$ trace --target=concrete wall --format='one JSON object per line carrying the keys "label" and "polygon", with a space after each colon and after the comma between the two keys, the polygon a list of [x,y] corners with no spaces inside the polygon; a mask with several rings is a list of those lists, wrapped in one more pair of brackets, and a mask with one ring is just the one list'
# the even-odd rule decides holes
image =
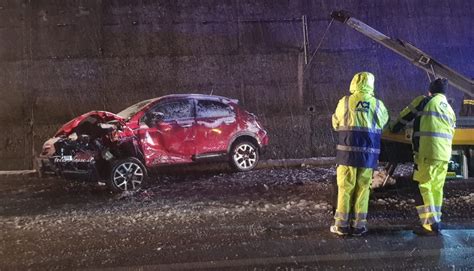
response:
{"label": "concrete wall", "polygon": [[[42,144],[60,125],[75,116],[93,109],[100,109],[115,112],[139,100],[171,93],[211,93],[237,98],[248,110],[258,114],[270,132],[272,144],[267,157],[303,157],[333,154],[334,143],[329,118],[339,98],[346,93],[353,74],[367,69],[376,75],[376,91],[394,114],[414,96],[423,92],[428,82],[426,74],[365,37],[337,22],[333,23],[324,42],[308,67],[303,64],[301,15],[308,15],[310,50],[315,50],[328,24],[330,10],[346,8],[359,18],[383,32],[409,41],[443,62],[469,76],[474,76],[473,24],[474,2],[461,0],[372,0],[335,1],[331,0],[170,0],[163,1],[132,0],[0,0],[0,122],[0,169],[31,168],[34,155],[39,152]],[[458,104],[461,96],[457,91],[450,92]],[[306,109],[311,106],[317,110],[314,114]]]}

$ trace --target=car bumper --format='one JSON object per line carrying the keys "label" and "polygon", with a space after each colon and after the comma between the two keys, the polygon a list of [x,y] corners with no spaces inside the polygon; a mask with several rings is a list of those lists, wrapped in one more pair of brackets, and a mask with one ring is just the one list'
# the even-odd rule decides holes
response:
{"label": "car bumper", "polygon": [[40,174],[40,176],[49,175],[57,175],[57,169],[54,164],[48,158],[40,157],[41,158],[36,158],[36,162],[38,170]]}
{"label": "car bumper", "polygon": [[258,140],[260,152],[260,154],[265,154],[267,150],[269,142],[269,139],[268,134],[265,130],[261,130],[257,135],[258,135]]}
{"label": "car bumper", "polygon": [[259,151],[260,155],[263,155],[267,152],[268,146],[266,145],[262,146],[260,146]]}
{"label": "car bumper", "polygon": [[98,172],[95,161],[76,163],[77,162],[59,163],[55,163],[52,158],[39,157],[41,158],[37,158],[37,163],[39,171],[40,176],[53,175],[63,177],[68,180],[75,181],[96,181],[100,180]]}

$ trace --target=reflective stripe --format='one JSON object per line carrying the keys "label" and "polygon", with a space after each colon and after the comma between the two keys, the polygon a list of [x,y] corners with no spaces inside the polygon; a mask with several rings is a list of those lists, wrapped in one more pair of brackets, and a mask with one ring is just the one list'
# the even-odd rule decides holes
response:
{"label": "reflective stripe", "polygon": [[436,213],[435,217],[436,217],[438,221],[441,221],[442,212],[441,211],[441,206],[435,206]]}
{"label": "reflective stripe", "polygon": [[432,137],[437,137],[449,139],[451,139],[454,137],[450,134],[443,133],[431,132],[416,132],[412,135],[415,137],[427,136]]}
{"label": "reflective stripe", "polygon": [[367,217],[367,213],[355,213],[354,215],[354,219],[357,220],[365,220]]}
{"label": "reflective stripe", "polygon": [[420,116],[432,116],[436,117],[441,118],[447,121],[452,125],[454,126],[455,124],[455,122],[448,116],[444,114],[438,112],[430,111],[424,111],[416,113],[418,114],[416,115]]}
{"label": "reflective stripe", "polygon": [[349,219],[349,215],[348,213],[336,212],[335,213],[334,219],[341,220],[347,220]]}
{"label": "reflective stripe", "polygon": [[417,107],[415,107],[411,104],[409,104],[408,107],[412,113],[416,114],[418,111],[416,108]]}
{"label": "reflective stripe", "polygon": [[373,121],[372,125],[373,129],[374,129],[378,128],[376,126],[378,121],[378,117],[380,102],[377,98],[376,103],[376,105],[373,117]]}
{"label": "reflective stripe", "polygon": [[420,215],[431,213],[435,213],[438,212],[436,207],[431,205],[429,206],[417,206],[416,208],[418,212],[419,216]]}
{"label": "reflective stripe", "polygon": [[343,165],[357,167],[370,168],[374,168],[377,166],[379,154],[367,153],[361,152],[339,151],[337,151],[336,156],[336,163],[339,165]]}
{"label": "reflective stripe", "polygon": [[422,224],[430,224],[437,223],[441,221],[441,216],[440,212],[441,208],[440,206],[436,206],[430,205],[426,206],[422,205],[423,206],[418,206],[416,207],[420,220]]}
{"label": "reflective stripe", "polygon": [[349,125],[350,120],[349,109],[349,96],[345,96],[344,99],[345,99],[344,102],[345,109],[344,114],[344,124],[345,126]]}
{"label": "reflective stripe", "polygon": [[375,148],[380,149],[380,142],[381,134],[376,133],[372,133],[364,131],[338,131],[338,144],[346,146],[357,146]]}
{"label": "reflective stripe", "polygon": [[338,212],[336,210],[334,218],[335,220],[335,226],[342,227],[348,227],[349,225],[349,213],[346,213]]}
{"label": "reflective stripe", "polygon": [[373,133],[380,134],[382,133],[382,129],[374,129],[366,127],[348,126],[342,126],[338,128],[337,131],[360,131]]}
{"label": "reflective stripe", "polygon": [[358,221],[353,221],[352,223],[352,227],[355,228],[361,228],[366,226],[367,224],[367,220],[356,220]]}
{"label": "reflective stripe", "polygon": [[469,100],[467,99],[463,101],[463,104],[468,105],[474,105],[474,100]]}
{"label": "reflective stripe", "polygon": [[440,221],[440,219],[438,217],[434,216],[429,216],[431,217],[421,218],[420,217],[420,222],[423,224],[430,224],[439,223]]}
{"label": "reflective stripe", "polygon": [[367,153],[371,153],[378,154],[380,153],[380,149],[373,148],[361,147],[351,146],[337,145],[336,149],[342,151],[362,152]]}
{"label": "reflective stripe", "polygon": [[349,221],[347,220],[337,220],[336,218],[335,222],[335,226],[342,227],[348,227],[349,225]]}

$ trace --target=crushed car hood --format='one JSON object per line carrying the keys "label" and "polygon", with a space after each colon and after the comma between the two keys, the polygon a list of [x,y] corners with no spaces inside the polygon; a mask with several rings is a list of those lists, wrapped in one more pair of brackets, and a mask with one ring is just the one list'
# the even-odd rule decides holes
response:
{"label": "crushed car hood", "polygon": [[71,120],[65,124],[56,132],[55,137],[62,136],[67,136],[72,133],[74,129],[86,121],[95,119],[98,122],[104,123],[115,120],[124,123],[125,119],[113,113],[105,111],[90,111]]}

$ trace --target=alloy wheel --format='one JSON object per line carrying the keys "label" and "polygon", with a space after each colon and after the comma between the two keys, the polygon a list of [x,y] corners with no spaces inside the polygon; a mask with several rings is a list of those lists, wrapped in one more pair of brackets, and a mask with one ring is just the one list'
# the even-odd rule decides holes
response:
{"label": "alloy wheel", "polygon": [[240,144],[235,150],[233,154],[233,158],[236,166],[243,170],[249,169],[253,167],[257,161],[257,151],[254,146],[244,143],[245,144]]}
{"label": "alloy wheel", "polygon": [[117,166],[113,174],[113,181],[115,186],[119,189],[125,191],[130,190],[134,190],[138,189],[141,185],[144,177],[144,173],[141,167],[137,164],[133,162],[125,162]]}

